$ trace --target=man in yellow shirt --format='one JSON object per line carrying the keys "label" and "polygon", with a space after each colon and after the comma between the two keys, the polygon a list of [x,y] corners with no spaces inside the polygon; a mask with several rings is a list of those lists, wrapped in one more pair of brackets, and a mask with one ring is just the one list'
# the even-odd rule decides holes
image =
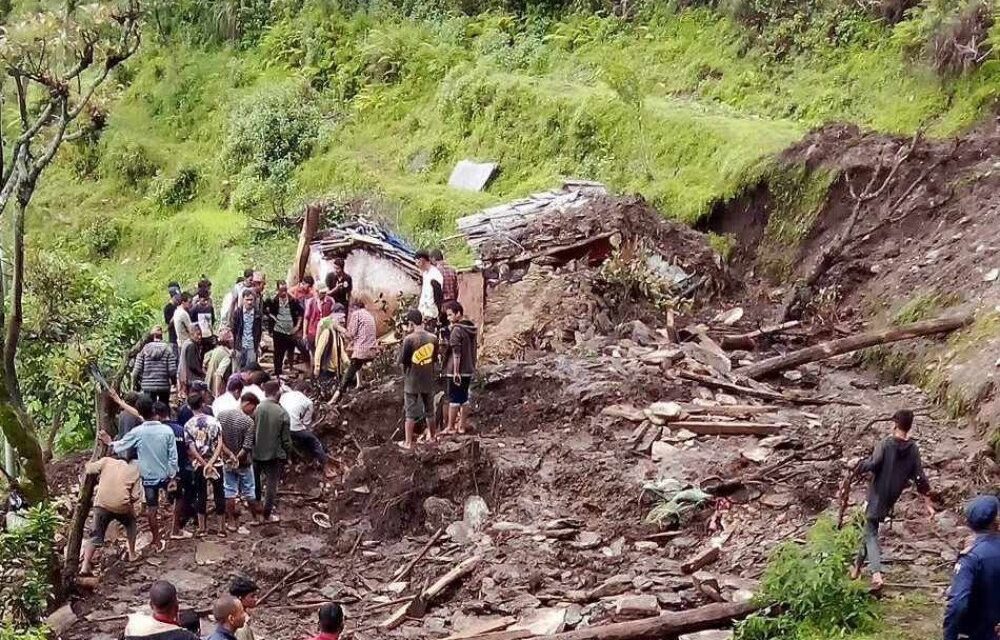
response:
{"label": "man in yellow shirt", "polygon": [[85,474],[99,476],[94,496],[94,527],[90,539],[84,542],[81,575],[92,575],[92,562],[96,549],[104,545],[106,531],[112,521],[118,521],[126,530],[129,560],[134,561],[137,557],[135,549],[137,526],[134,510],[134,504],[138,503],[142,495],[142,488],[139,469],[137,461],[129,462],[119,457],[103,457],[96,461],[88,463],[85,468]]}

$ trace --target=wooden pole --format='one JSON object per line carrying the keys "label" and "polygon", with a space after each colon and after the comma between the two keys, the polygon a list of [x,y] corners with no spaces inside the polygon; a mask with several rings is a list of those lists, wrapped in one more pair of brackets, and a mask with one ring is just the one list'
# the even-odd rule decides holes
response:
{"label": "wooden pole", "polygon": [[734,375],[755,379],[763,377],[776,372],[870,347],[924,336],[953,331],[971,324],[973,320],[973,314],[969,313],[958,316],[950,316],[912,323],[903,326],[871,331],[839,339],[828,341],[783,355],[770,358],[758,363],[735,370]]}
{"label": "wooden pole", "polygon": [[726,626],[733,620],[745,617],[757,610],[759,606],[750,602],[743,603],[718,603],[680,612],[663,614],[656,617],[633,621],[584,628],[573,631],[535,637],[546,640],[652,640]]}

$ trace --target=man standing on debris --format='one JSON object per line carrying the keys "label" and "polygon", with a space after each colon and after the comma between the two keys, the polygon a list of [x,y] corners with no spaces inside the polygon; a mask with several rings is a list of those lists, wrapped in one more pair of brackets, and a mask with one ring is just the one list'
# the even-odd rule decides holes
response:
{"label": "man standing on debris", "polygon": [[191,332],[194,325],[190,317],[191,302],[191,298],[188,293],[184,292],[179,295],[179,304],[174,312],[172,320],[179,348],[183,348],[184,344],[192,338]]}
{"label": "man standing on debris", "polygon": [[473,322],[464,318],[464,309],[458,301],[451,301],[445,308],[450,328],[449,340],[444,372],[447,379],[447,391],[449,403],[446,432],[464,434],[466,431],[470,385],[476,369],[478,330]]}
{"label": "man standing on debris", "polygon": [[256,431],[254,418],[259,402],[258,398],[250,392],[242,395],[239,406],[235,409],[222,411],[217,415],[221,430],[225,460],[223,471],[227,527],[229,531],[245,534],[250,532],[239,526],[239,515],[237,509],[238,499],[245,499],[252,516],[257,517],[260,513],[252,462]]}
{"label": "man standing on debris", "polygon": [[164,307],[163,311],[164,323],[167,327],[168,333],[168,343],[174,351],[176,356],[179,348],[177,344],[177,336],[173,321],[174,314],[180,305],[180,298],[181,292],[180,285],[176,282],[172,282],[168,284],[168,300]]}
{"label": "man standing on debris", "polygon": [[329,295],[336,302],[347,308],[353,295],[353,279],[345,270],[345,261],[341,258],[336,258],[333,262],[332,271],[327,274],[325,280]]}
{"label": "man standing on debris", "polygon": [[345,334],[351,341],[351,355],[350,362],[338,389],[331,398],[330,404],[336,404],[349,386],[357,381],[358,374],[364,365],[374,359],[377,355],[377,333],[374,317],[365,307],[364,302],[360,300],[354,300],[351,304],[351,310],[347,320],[346,328],[334,325],[336,330]]}
{"label": "man standing on debris", "polygon": [[177,359],[171,346],[162,341],[162,330],[158,326],[153,328],[150,334],[151,340],[141,350],[136,358],[133,368],[133,383],[134,387],[148,394],[155,400],[169,402],[171,387],[177,376]]}
{"label": "man standing on debris", "polygon": [[426,439],[432,442],[435,438],[435,420],[433,399],[435,388],[434,364],[436,360],[437,337],[425,330],[421,312],[415,309],[409,309],[405,316],[409,334],[403,341],[399,360],[404,372],[404,413],[405,439],[402,446],[410,450],[415,444],[416,425],[421,422],[426,422]]}
{"label": "man standing on debris", "polygon": [[421,313],[429,330],[433,331],[436,326],[438,317],[443,301],[443,276],[436,266],[432,263],[429,253],[425,251],[418,251],[415,255],[416,263],[422,274],[421,291],[418,303],[418,309]]}
{"label": "man standing on debris", "polygon": [[998,514],[1000,510],[1000,500],[995,496],[980,496],[971,501],[966,508],[967,523],[975,535],[975,540],[960,554],[948,594],[948,599],[944,620],[944,640],[957,640],[960,636],[973,640],[997,640],[1000,635],[1000,534],[998,530]]}
{"label": "man standing on debris", "polygon": [[233,313],[231,319],[231,329],[233,334],[238,367],[243,371],[251,369],[258,361],[263,322],[262,314],[257,311],[255,302],[256,296],[253,289],[247,288],[242,293],[242,303]]}
{"label": "man standing on debris", "polygon": [[162,489],[166,489],[178,473],[178,458],[174,432],[170,427],[156,419],[153,400],[146,394],[141,394],[138,399],[136,409],[145,421],[119,439],[112,441],[111,436],[101,429],[98,433],[99,439],[106,445],[110,445],[119,457],[131,449],[135,448],[145,497],[147,520],[151,531],[153,548],[162,551],[166,543],[161,539],[158,521],[159,494]]}
{"label": "man standing on debris", "polygon": [[290,419],[288,414],[280,404],[281,384],[278,380],[270,380],[262,386],[266,399],[257,407],[255,415],[256,431],[253,452],[253,461],[257,499],[263,501],[263,516],[266,521],[276,522],[280,520],[274,513],[279,488],[285,465],[293,446],[290,433]]}
{"label": "man standing on debris", "polygon": [[911,410],[899,410],[893,416],[893,433],[878,445],[870,458],[859,463],[854,473],[873,473],[868,493],[864,537],[851,572],[852,579],[857,579],[860,575],[862,564],[866,558],[872,575],[871,580],[873,589],[880,590],[884,581],[881,562],[881,551],[878,539],[880,523],[891,514],[896,503],[905,488],[912,482],[923,497],[928,515],[933,517],[935,513],[930,494],[930,485],[923,470],[919,450],[915,442],[909,438],[914,416]]}
{"label": "man standing on debris", "polygon": [[274,374],[278,377],[282,376],[286,355],[290,364],[294,364],[294,354],[298,343],[296,335],[301,332],[303,312],[301,304],[289,294],[287,284],[279,280],[277,284],[276,295],[265,303],[265,311],[271,324],[274,354]]}
{"label": "man standing on debris", "polygon": [[204,277],[199,281],[196,295],[192,302],[190,314],[194,324],[200,328],[201,332],[202,348],[206,352],[215,346],[214,330],[216,321],[215,307],[211,298],[211,281]]}
{"label": "man standing on debris", "polygon": [[431,258],[435,266],[441,274],[442,278],[442,301],[441,312],[438,317],[443,324],[448,319],[446,319],[443,307],[453,301],[458,301],[458,278],[457,271],[444,260],[443,252],[439,249],[435,249],[431,254]]}
{"label": "man standing on debris", "polygon": [[[203,411],[200,394],[194,394],[197,402],[190,405],[195,413],[184,425],[185,438],[192,467],[191,485],[192,491],[192,507],[197,516],[199,533],[203,535],[207,533],[208,523],[208,494],[211,486],[214,504],[214,512],[220,520],[225,513],[225,499],[223,487],[223,446],[220,423],[212,416]],[[221,537],[225,536],[224,523],[218,522],[218,530]]]}
{"label": "man standing on debris", "polygon": [[143,613],[130,614],[124,633],[125,640],[198,640],[198,636],[178,626],[179,603],[176,589],[172,583],[162,580],[153,583],[149,592],[149,606],[153,613],[152,617]]}
{"label": "man standing on debris", "polygon": [[205,376],[202,353],[201,330],[198,325],[192,325],[189,334],[189,338],[181,344],[180,355],[180,360],[178,368],[178,397],[184,399],[190,391],[192,384],[197,381],[204,381]]}
{"label": "man standing on debris", "polygon": [[224,394],[228,378],[233,371],[233,339],[231,329],[224,327],[218,332],[217,345],[205,354],[204,358],[205,380],[213,397],[218,397]]}
{"label": "man standing on debris", "polygon": [[135,561],[138,557],[135,548],[137,529],[134,507],[141,499],[141,484],[138,464],[119,457],[107,456],[85,465],[85,474],[99,476],[93,499],[94,526],[92,537],[84,542],[82,562],[80,570],[80,575],[92,575],[92,562],[96,549],[104,546],[106,530],[112,521],[117,521],[125,528],[129,562]]}

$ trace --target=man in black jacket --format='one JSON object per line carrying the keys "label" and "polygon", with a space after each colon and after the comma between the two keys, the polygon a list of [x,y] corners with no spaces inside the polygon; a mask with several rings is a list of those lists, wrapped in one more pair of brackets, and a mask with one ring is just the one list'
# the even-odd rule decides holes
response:
{"label": "man in black jacket", "polygon": [[879,591],[883,584],[881,557],[878,535],[880,523],[891,514],[898,499],[906,487],[913,481],[917,490],[924,498],[926,511],[932,518],[935,513],[930,495],[930,485],[924,473],[918,447],[909,437],[913,421],[913,412],[909,410],[900,410],[893,415],[893,433],[879,444],[869,459],[861,461],[856,468],[856,473],[872,473],[873,477],[869,487],[864,538],[850,575],[855,579],[860,575],[862,564],[866,558],[872,575],[872,588]]}
{"label": "man in black jacket", "polygon": [[246,371],[251,369],[257,364],[262,333],[263,321],[262,313],[257,310],[255,291],[249,288],[242,292],[242,304],[233,311],[230,322],[232,331],[237,364],[241,371]]}
{"label": "man in black jacket", "polygon": [[303,319],[303,307],[299,302],[289,295],[286,282],[278,280],[276,295],[265,302],[264,309],[270,325],[273,340],[274,356],[274,372],[275,376],[281,377],[286,354],[291,365],[294,361],[294,352],[298,344],[296,336],[300,333]]}

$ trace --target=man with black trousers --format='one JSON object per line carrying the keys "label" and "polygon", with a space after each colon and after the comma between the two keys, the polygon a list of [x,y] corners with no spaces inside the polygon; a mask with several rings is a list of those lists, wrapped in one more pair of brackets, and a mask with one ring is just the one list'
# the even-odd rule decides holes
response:
{"label": "man with black trousers", "polygon": [[263,501],[263,517],[265,521],[278,522],[278,517],[273,513],[277,502],[278,487],[281,481],[285,465],[293,448],[290,432],[290,418],[285,409],[279,404],[281,393],[281,383],[277,380],[271,380],[263,385],[265,400],[259,404],[255,413],[256,432],[253,451],[253,464],[257,497],[258,501]]}
{"label": "man with black trousers", "polygon": [[279,378],[282,374],[286,355],[291,365],[294,361],[294,352],[298,345],[297,335],[301,333],[303,314],[303,308],[300,302],[289,295],[287,284],[283,281],[278,281],[276,295],[265,302],[265,312],[268,317],[272,332],[274,352],[274,372]]}

